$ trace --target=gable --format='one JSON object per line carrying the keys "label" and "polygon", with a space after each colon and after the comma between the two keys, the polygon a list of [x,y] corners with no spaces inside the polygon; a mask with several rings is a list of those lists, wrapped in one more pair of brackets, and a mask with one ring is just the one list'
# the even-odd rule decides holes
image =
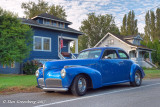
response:
{"label": "gable", "polygon": [[131,43],[123,39],[123,37],[119,35],[120,36],[116,35],[116,36],[110,33],[107,33],[94,47],[96,47],[101,44],[102,44],[105,38],[109,35],[117,39],[123,43],[129,46],[134,47],[136,46]]}

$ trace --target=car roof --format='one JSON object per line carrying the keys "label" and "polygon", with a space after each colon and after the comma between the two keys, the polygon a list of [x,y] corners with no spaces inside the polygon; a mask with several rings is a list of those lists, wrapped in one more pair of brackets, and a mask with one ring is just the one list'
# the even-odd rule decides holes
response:
{"label": "car roof", "polygon": [[83,50],[83,51],[96,49],[104,49],[102,50],[107,49],[116,49],[117,50],[118,49],[123,50],[123,49],[116,47],[93,47],[95,48],[90,48]]}

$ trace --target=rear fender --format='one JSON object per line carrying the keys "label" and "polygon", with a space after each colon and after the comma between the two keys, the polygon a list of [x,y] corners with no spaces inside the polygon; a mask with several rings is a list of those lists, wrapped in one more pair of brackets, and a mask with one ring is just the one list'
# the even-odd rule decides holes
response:
{"label": "rear fender", "polygon": [[144,78],[145,74],[142,68],[137,64],[132,64],[131,68],[130,77],[130,81],[132,82],[136,79],[134,77],[135,73],[137,70],[140,71],[142,78]]}

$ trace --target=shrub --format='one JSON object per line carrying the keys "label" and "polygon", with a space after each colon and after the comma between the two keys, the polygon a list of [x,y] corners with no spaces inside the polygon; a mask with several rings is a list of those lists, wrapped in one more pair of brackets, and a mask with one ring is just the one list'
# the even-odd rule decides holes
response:
{"label": "shrub", "polygon": [[35,73],[38,68],[43,66],[43,64],[35,60],[31,60],[33,61],[28,61],[23,64],[23,68],[24,74],[31,75],[31,74],[35,74]]}

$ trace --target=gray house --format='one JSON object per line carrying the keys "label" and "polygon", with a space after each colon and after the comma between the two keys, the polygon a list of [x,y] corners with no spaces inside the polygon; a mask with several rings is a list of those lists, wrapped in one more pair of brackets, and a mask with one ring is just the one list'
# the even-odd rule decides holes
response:
{"label": "gray house", "polygon": [[[104,46],[113,47],[119,47],[125,50],[129,55],[132,60],[138,64],[143,67],[152,68],[152,67],[156,67],[152,62],[151,54],[153,50],[141,45],[140,42],[143,40],[140,35],[134,36],[124,36],[116,35],[109,33],[108,33],[93,47],[106,47]],[[149,53],[149,58],[144,59],[144,55],[147,53]]]}

